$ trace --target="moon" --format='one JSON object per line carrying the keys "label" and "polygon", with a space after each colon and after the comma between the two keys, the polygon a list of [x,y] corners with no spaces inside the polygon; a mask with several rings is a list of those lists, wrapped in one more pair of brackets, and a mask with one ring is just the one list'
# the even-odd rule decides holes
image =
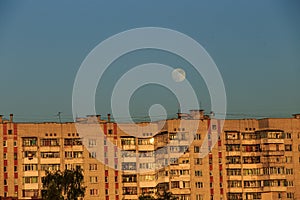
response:
{"label": "moon", "polygon": [[184,70],[180,68],[177,68],[173,70],[172,73],[172,77],[175,82],[181,82],[185,80],[186,76],[186,74]]}

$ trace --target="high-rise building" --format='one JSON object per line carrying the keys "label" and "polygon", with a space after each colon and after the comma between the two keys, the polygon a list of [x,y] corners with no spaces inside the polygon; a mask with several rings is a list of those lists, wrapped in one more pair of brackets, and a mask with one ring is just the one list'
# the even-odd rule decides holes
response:
{"label": "high-rise building", "polygon": [[204,115],[204,110],[193,110],[188,114],[179,113],[177,118],[164,121],[146,122],[135,124],[126,123],[118,124],[110,120],[103,120],[98,116],[88,116],[74,122],[64,123],[51,122],[39,123],[30,123],[14,122],[12,114],[9,121],[0,116],[0,140],[2,144],[0,148],[0,196],[21,199],[41,198],[42,181],[45,171],[72,169],[79,167],[83,169],[86,192],[84,199],[103,199],[108,200],[137,199],[142,194],[156,195],[165,191],[169,191],[180,200],[205,200],[220,199],[225,200],[254,199],[300,199],[300,168],[300,113],[290,118],[238,119],[219,120],[212,115]]}

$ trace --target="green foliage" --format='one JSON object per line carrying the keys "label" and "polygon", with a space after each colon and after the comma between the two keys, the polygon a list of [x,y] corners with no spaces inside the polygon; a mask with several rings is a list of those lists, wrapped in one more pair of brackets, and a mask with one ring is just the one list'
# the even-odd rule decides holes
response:
{"label": "green foliage", "polygon": [[165,190],[164,191],[161,195],[161,193],[158,193],[158,196],[157,200],[177,200],[178,198],[173,196],[173,194],[172,193]]}
{"label": "green foliage", "polygon": [[66,196],[66,200],[77,200],[79,196],[80,197],[84,197],[85,191],[85,187],[82,186],[84,177],[81,169],[77,168],[76,170],[66,170],[63,172],[58,171],[54,172],[52,172],[46,171],[46,176],[43,178],[42,183],[43,183],[42,198],[46,200],[64,200]]}

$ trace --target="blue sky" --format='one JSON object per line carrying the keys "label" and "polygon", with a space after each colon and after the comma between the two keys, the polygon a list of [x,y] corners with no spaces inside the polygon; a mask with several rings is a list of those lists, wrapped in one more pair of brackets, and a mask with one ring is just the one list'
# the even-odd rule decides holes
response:
{"label": "blue sky", "polygon": [[[132,28],[152,26],[170,28],[181,32],[193,38],[203,46],[215,61],[221,73],[226,88],[228,109],[228,113],[248,117],[270,116],[275,117],[287,117],[294,113],[300,112],[300,94],[299,90],[300,60],[300,28],[299,24],[300,16],[300,2],[296,0],[292,1],[267,0],[263,1],[147,1],[114,1],[110,2],[98,1],[53,1],[26,1],[2,0],[0,4],[0,89],[1,93],[0,106],[0,113],[6,115],[13,112],[18,120],[56,120],[55,114],[61,111],[65,120],[71,119],[72,111],[72,92],[75,76],[82,62],[89,52],[100,42],[113,35]],[[109,98],[112,86],[119,76],[132,65],[146,62],[155,61],[173,66],[188,66],[186,62],[164,52],[149,51],[141,53],[137,52],[126,59],[121,58],[113,64],[104,81],[100,82],[96,97],[97,106],[97,112],[104,115],[110,111]],[[146,116],[150,105],[156,103],[164,104],[170,116],[177,112],[176,100],[168,90],[154,85],[144,87],[137,91],[133,98],[130,108],[133,116]],[[204,110],[210,111],[210,100],[204,83],[193,78],[193,73],[187,69],[187,76],[194,84]]]}

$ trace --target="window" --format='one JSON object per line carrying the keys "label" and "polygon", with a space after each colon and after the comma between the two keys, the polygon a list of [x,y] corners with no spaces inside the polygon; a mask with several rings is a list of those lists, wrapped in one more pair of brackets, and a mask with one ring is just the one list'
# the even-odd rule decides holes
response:
{"label": "window", "polygon": [[245,176],[250,175],[260,175],[260,169],[258,168],[250,168],[248,169],[243,169],[243,175],[247,175]]}
{"label": "window", "polygon": [[229,144],[231,145],[226,145],[226,151],[230,152],[231,151],[240,151],[240,145],[238,144]]}
{"label": "window", "polygon": [[235,168],[231,169],[227,169],[227,175],[230,176],[240,176],[241,174],[241,169]]}
{"label": "window", "polygon": [[7,159],[7,153],[4,153],[3,155],[3,159]]}
{"label": "window", "polygon": [[97,164],[90,164],[89,166],[89,170],[92,171],[98,170],[97,169]]}
{"label": "window", "polygon": [[22,141],[22,145],[25,146],[36,146],[37,144],[37,138],[35,137],[29,137],[27,138],[23,138]]}
{"label": "window", "polygon": [[130,182],[137,182],[137,175],[123,175],[122,177],[122,181],[123,183]]}
{"label": "window", "polygon": [[226,159],[226,164],[240,164],[241,163],[241,159],[240,156],[227,156]]}
{"label": "window", "polygon": [[123,162],[122,165],[122,170],[136,170],[136,162]]}
{"label": "window", "polygon": [[134,137],[129,137],[131,138],[121,138],[121,144],[124,149],[124,146],[133,146],[135,149],[136,141]]}
{"label": "window", "polygon": [[286,133],[286,137],[287,139],[291,139],[292,137],[292,133]]}
{"label": "window", "polygon": [[285,157],[286,159],[286,163],[292,163],[292,156],[287,156]]}
{"label": "window", "polygon": [[196,182],[195,184],[196,188],[203,188],[203,182]]}
{"label": "window", "polygon": [[172,190],[174,188],[179,188],[179,181],[173,181],[171,182],[171,186]]}
{"label": "window", "polygon": [[98,189],[90,189],[90,194],[91,196],[95,196],[98,195]]}
{"label": "window", "polygon": [[170,164],[178,164],[178,158],[170,158]]}
{"label": "window", "polygon": [[203,195],[201,194],[196,194],[196,200],[203,200]]}
{"label": "window", "polygon": [[38,177],[36,176],[31,176],[29,177],[23,177],[23,183],[27,184],[32,183],[37,183],[38,181]]}
{"label": "window", "polygon": [[194,138],[196,140],[201,140],[201,134],[199,133],[197,133]]}
{"label": "window", "polygon": [[200,153],[200,147],[198,146],[194,146],[194,153]]}
{"label": "window", "polygon": [[216,130],[217,128],[217,126],[216,125],[212,125],[212,130]]}
{"label": "window", "polygon": [[89,139],[89,147],[93,147],[96,146],[96,139]]}
{"label": "window", "polygon": [[200,170],[196,170],[195,172],[195,176],[202,176],[202,171]]}
{"label": "window", "polygon": [[286,181],[286,186],[290,187],[294,186],[294,182],[292,181]]}
{"label": "window", "polygon": [[202,158],[195,158],[194,160],[194,164],[197,165],[202,165]]}
{"label": "window", "polygon": [[260,157],[258,156],[247,156],[243,157],[243,163],[246,164],[251,164],[260,163]]}
{"label": "window", "polygon": [[60,156],[60,152],[41,152],[41,158],[59,158]]}
{"label": "window", "polygon": [[244,187],[247,188],[254,188],[261,187],[261,181],[256,181],[252,180],[254,181],[244,181]]}
{"label": "window", "polygon": [[41,139],[40,143],[42,147],[43,146],[59,146],[59,139]]}
{"label": "window", "polygon": [[12,134],[12,130],[10,128],[8,131],[9,136],[10,135]]}
{"label": "window", "polygon": [[72,151],[65,151],[65,158],[72,158]]}
{"label": "window", "polygon": [[228,187],[231,188],[235,188],[242,187],[242,181],[236,180],[229,180],[228,183]]}
{"label": "window", "polygon": [[138,145],[152,145],[154,140],[153,138],[149,138],[145,139],[138,139]]}
{"label": "window", "polygon": [[123,187],[123,194],[126,195],[137,195],[137,187]]}
{"label": "window", "polygon": [[55,171],[60,170],[60,164],[42,164],[41,166],[41,170],[44,171],[48,170],[49,171]]}
{"label": "window", "polygon": [[285,145],[285,151],[292,151],[292,145],[288,144],[290,145]]}
{"label": "window", "polygon": [[17,153],[14,153],[14,160],[17,160],[18,158],[18,157]]}
{"label": "window", "polygon": [[259,152],[260,150],[260,145],[243,145],[242,147],[242,151],[245,152]]}
{"label": "window", "polygon": [[6,147],[7,145],[7,141],[3,141],[3,146]]}
{"label": "window", "polygon": [[90,183],[98,183],[98,177],[96,176],[90,176]]}
{"label": "window", "polygon": [[37,164],[26,164],[24,165],[23,166],[23,171],[37,171]]}
{"label": "window", "polygon": [[237,132],[226,132],[225,136],[226,140],[239,140],[239,133]]}
{"label": "window", "polygon": [[19,171],[17,170],[17,166],[14,166],[14,172],[15,172]]}
{"label": "window", "polygon": [[[123,157],[136,157],[136,151],[131,151],[127,150],[129,151],[121,151],[122,158]],[[140,155],[144,155],[142,152]]]}
{"label": "window", "polygon": [[289,193],[291,192],[287,193],[287,198],[290,199],[294,199],[294,193]]}
{"label": "window", "polygon": [[139,169],[153,169],[154,168],[154,164],[156,163],[152,163],[146,162],[148,163],[140,163],[139,167],[141,168]]}
{"label": "window", "polygon": [[36,157],[36,151],[25,151],[24,154],[24,155],[25,158],[34,159],[32,158]]}
{"label": "window", "polygon": [[83,152],[81,151],[74,151],[73,153],[73,157],[76,158],[82,158],[83,156]]}
{"label": "window", "polygon": [[139,181],[154,181],[155,179],[155,175],[140,175],[139,177]]}
{"label": "window", "polygon": [[64,140],[64,146],[81,146],[83,144],[81,139],[79,138],[67,138],[65,139]]}
{"label": "window", "polygon": [[[139,157],[154,157],[154,152],[152,151],[140,151],[139,153]],[[135,150],[133,153],[134,156],[132,157],[135,157]]]}
{"label": "window", "polygon": [[96,158],[96,152],[90,152],[89,154],[89,158]]}
{"label": "window", "polygon": [[14,141],[13,143],[15,148],[17,145],[17,141]]}
{"label": "window", "polygon": [[293,174],[293,169],[291,167],[290,169],[286,168],[286,174]]}

